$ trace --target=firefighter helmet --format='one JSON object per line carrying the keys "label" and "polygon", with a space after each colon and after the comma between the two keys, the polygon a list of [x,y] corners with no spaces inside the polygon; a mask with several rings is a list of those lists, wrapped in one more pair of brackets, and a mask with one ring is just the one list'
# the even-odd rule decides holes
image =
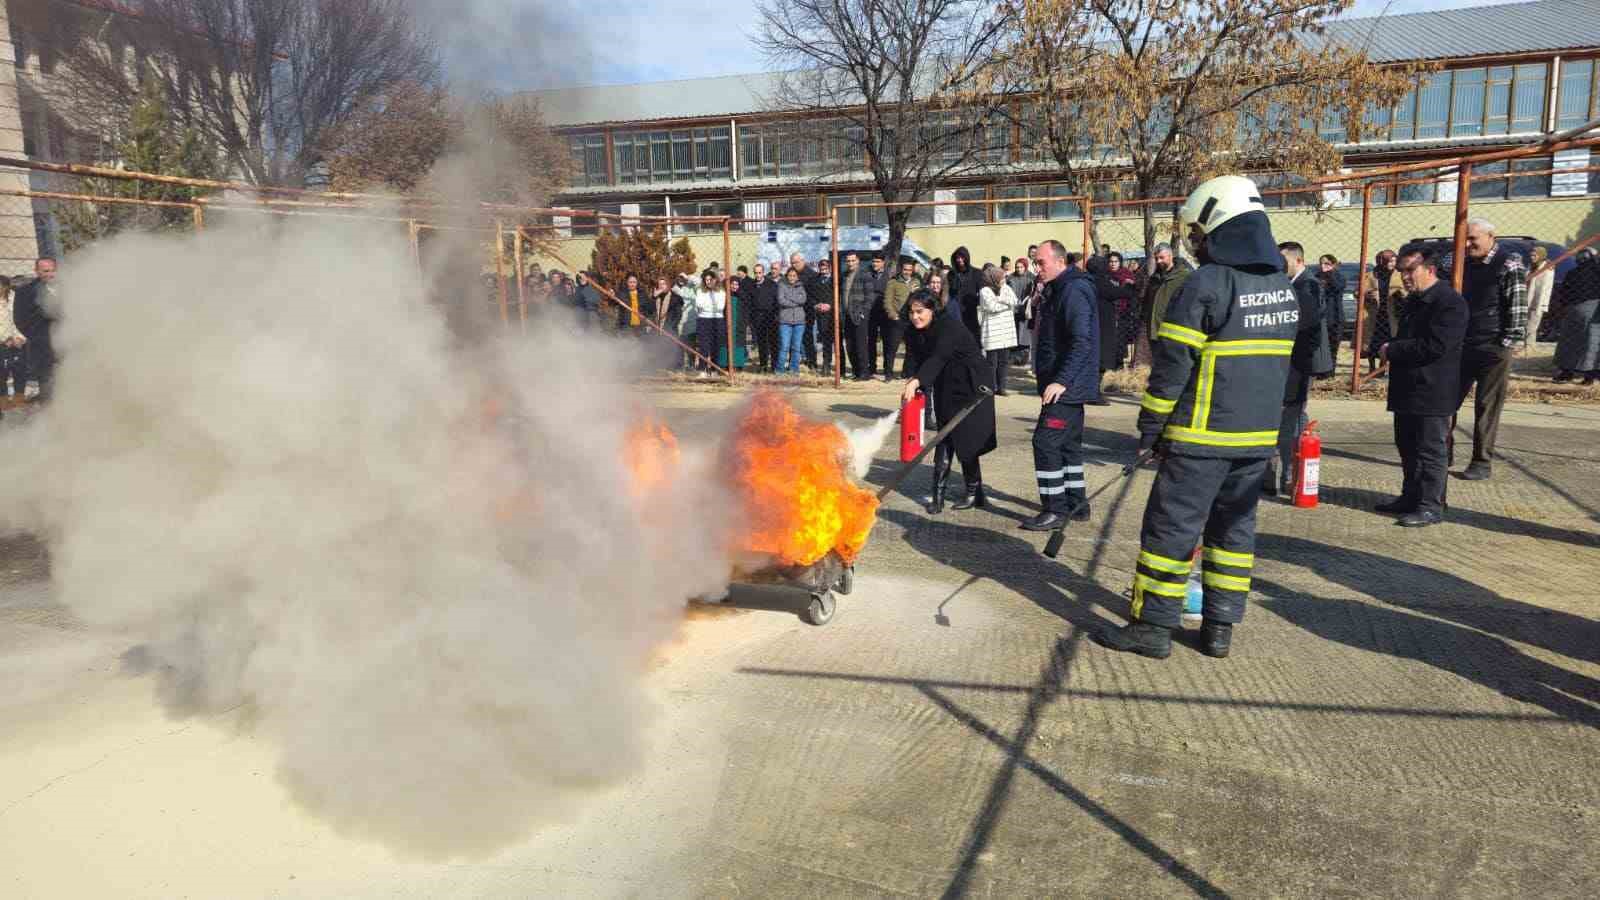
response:
{"label": "firefighter helmet", "polygon": [[[1192,227],[1198,227],[1201,233],[1207,235],[1226,221],[1249,211],[1265,211],[1259,190],[1253,181],[1244,176],[1230,175],[1209,179],[1197,187],[1188,197],[1179,211],[1180,221],[1187,236]],[[1191,250],[1194,243],[1191,236]]]}

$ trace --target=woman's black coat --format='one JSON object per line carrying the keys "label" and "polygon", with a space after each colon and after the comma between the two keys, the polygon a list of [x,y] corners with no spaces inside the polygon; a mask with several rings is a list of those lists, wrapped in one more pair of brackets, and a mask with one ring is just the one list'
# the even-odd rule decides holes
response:
{"label": "woman's black coat", "polygon": [[[908,338],[908,348],[919,384],[937,397],[940,423],[954,416],[980,396],[978,387],[994,385],[993,372],[978,342],[961,322],[942,316],[935,316],[926,330],[912,329]],[[996,449],[996,422],[993,395],[987,397],[956,429],[947,440],[959,460],[971,460]]]}

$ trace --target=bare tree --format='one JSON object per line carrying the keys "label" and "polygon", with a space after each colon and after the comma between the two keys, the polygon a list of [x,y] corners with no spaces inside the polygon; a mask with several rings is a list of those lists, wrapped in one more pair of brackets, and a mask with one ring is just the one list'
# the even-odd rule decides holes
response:
{"label": "bare tree", "polygon": [[[488,95],[471,104],[459,101],[437,86],[404,81],[366,100],[341,124],[325,133],[324,153],[333,187],[339,190],[380,190],[445,202],[484,200],[540,207],[566,182],[572,161],[567,143],[546,124],[538,101],[528,97],[506,98]],[[440,166],[452,154],[456,158],[449,164]]]}
{"label": "bare tree", "polygon": [[[1179,193],[1207,175],[1250,168],[1310,177],[1336,169],[1343,155],[1323,131],[1335,124],[1357,141],[1367,108],[1391,106],[1411,85],[1418,67],[1373,65],[1362,48],[1327,39],[1328,19],[1352,6],[1352,0],[1007,0],[1006,79],[1027,84],[1035,94],[1028,131],[1079,193],[1106,175],[1131,177],[1136,199]],[[1155,228],[1150,205],[1144,205],[1146,252],[1154,244]]]}
{"label": "bare tree", "polygon": [[994,4],[964,0],[763,0],[759,5],[760,30],[755,42],[777,69],[786,71],[769,101],[773,109],[802,114],[813,132],[809,154],[829,164],[824,176],[866,169],[884,203],[890,233],[885,252],[892,260],[899,252],[911,210],[888,204],[928,199],[934,187],[954,177],[974,173],[1004,160],[1009,129],[998,79],[990,79],[984,92],[973,91],[988,69],[1004,24]]}
{"label": "bare tree", "polygon": [[[299,184],[318,159],[325,132],[348,118],[366,99],[400,82],[432,83],[439,74],[433,44],[417,29],[407,0],[141,0],[136,9],[55,3],[71,12],[43,17],[51,25],[29,37],[59,56],[63,67],[52,77],[81,114],[102,121],[124,121],[148,79],[157,82],[174,117],[218,144],[239,176],[260,184]],[[36,6],[54,0],[27,0]]]}

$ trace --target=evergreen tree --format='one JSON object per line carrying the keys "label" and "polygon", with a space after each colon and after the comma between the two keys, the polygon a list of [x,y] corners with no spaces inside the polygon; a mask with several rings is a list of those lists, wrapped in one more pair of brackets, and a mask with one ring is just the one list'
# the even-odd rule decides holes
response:
{"label": "evergreen tree", "polygon": [[[105,161],[127,170],[200,179],[217,179],[221,174],[220,153],[196,129],[184,127],[172,119],[159,89],[151,81],[134,105],[123,133],[113,143],[115,159]],[[68,253],[97,239],[105,238],[125,230],[158,231],[192,228],[193,216],[189,209],[170,207],[151,207],[117,203],[88,203],[77,201],[59,201],[54,206],[64,248]],[[184,186],[112,179],[85,179],[84,190],[96,196],[189,203],[206,192],[202,189]]]}
{"label": "evergreen tree", "polygon": [[[694,254],[686,237],[669,243],[664,226],[602,228],[593,250],[590,271],[602,286],[619,295],[624,288],[627,275],[631,274],[639,276],[641,290],[646,293],[653,292],[657,278],[667,278],[670,285],[680,275],[694,276],[696,262]],[[600,312],[603,321],[615,322],[617,307],[603,302]]]}

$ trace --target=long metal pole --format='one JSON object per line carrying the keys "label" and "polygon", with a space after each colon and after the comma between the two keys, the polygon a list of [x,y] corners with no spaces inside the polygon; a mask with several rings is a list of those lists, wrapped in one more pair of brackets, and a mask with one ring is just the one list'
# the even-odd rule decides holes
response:
{"label": "long metal pole", "polygon": [[1469,204],[1473,167],[1471,162],[1463,162],[1459,168],[1456,204],[1453,261],[1453,287],[1459,293],[1464,285],[1466,225],[1469,213]]}
{"label": "long metal pole", "polygon": [[495,260],[498,290],[499,309],[503,326],[509,326],[508,293],[505,282],[505,266],[503,240],[503,222],[497,219],[495,225]]}
{"label": "long metal pole", "polygon": [[1083,208],[1083,233],[1082,250],[1085,263],[1091,254],[1093,219],[1093,204],[1092,195],[1088,195],[1085,200]]}
{"label": "long metal pole", "polygon": [[[1367,261],[1370,245],[1371,202],[1373,182],[1366,182],[1362,188],[1362,220],[1356,291],[1357,301],[1355,311],[1356,320],[1354,329],[1351,388],[1352,395],[1359,393],[1361,385],[1361,373],[1362,351],[1366,319],[1365,286],[1368,269]],[[1337,302],[1342,302],[1342,298],[1335,298]]]}
{"label": "long metal pole", "polygon": [[514,241],[514,262],[519,308],[519,320],[522,331],[526,333],[528,308],[526,293],[522,230],[519,224],[513,233]]}
{"label": "long metal pole", "polygon": [[727,336],[727,371],[729,383],[733,384],[736,367],[734,336],[734,297],[729,286],[731,282],[731,247],[730,218],[724,218],[722,222],[723,234],[723,268],[722,287],[725,298],[725,317]]}
{"label": "long metal pole", "polygon": [[830,224],[829,233],[833,297],[832,310],[834,321],[832,338],[835,352],[834,367],[834,387],[839,388],[842,383],[842,363],[840,297],[840,282],[842,275],[840,270],[837,244],[838,226],[838,206],[830,209],[829,220]]}

